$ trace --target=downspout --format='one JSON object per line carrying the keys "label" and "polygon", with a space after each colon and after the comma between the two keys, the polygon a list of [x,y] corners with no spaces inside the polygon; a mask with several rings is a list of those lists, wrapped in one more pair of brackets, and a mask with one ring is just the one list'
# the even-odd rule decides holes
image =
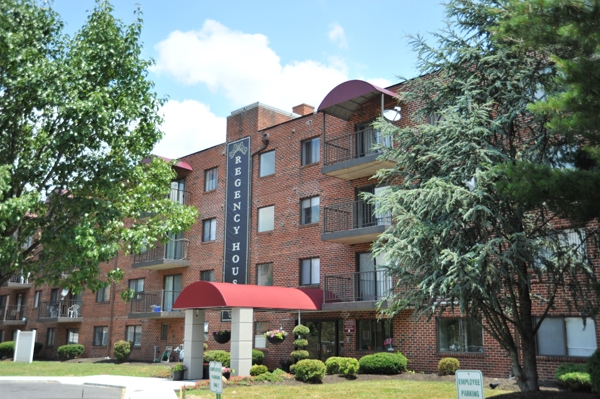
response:
{"label": "downspout", "polygon": [[[112,346],[113,331],[114,309],[116,297],[116,283],[113,281],[111,284],[111,307],[110,312],[109,327],[107,347],[107,357],[110,357],[110,353]],[[119,268],[118,267],[118,251],[115,260],[115,269]]]}

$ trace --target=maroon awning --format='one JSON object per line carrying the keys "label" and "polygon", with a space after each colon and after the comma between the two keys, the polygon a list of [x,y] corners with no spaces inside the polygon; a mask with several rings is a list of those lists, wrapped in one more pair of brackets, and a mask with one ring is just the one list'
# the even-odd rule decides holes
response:
{"label": "maroon awning", "polygon": [[273,286],[262,286],[202,281],[198,281],[185,288],[179,295],[173,306],[174,309],[196,309],[219,308],[244,308],[286,310],[320,310],[323,300],[323,291],[319,289],[307,289]]}
{"label": "maroon awning", "polygon": [[344,120],[348,120],[356,109],[366,100],[374,96],[383,94],[395,97],[397,94],[390,90],[382,88],[361,80],[350,80],[339,85],[329,92],[318,108],[317,110]]}
{"label": "maroon awning", "polygon": [[[180,169],[192,171],[193,170],[191,166],[187,163],[183,161],[179,161],[173,166],[176,168],[180,168]],[[159,158],[167,162],[171,162],[173,160],[171,159],[166,157],[158,156],[155,155],[155,157]],[[151,158],[144,158],[142,162],[146,164],[151,162]]]}

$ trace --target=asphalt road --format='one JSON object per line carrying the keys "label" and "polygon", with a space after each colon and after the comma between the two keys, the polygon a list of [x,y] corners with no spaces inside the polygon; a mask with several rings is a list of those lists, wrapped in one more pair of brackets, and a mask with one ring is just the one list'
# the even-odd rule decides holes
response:
{"label": "asphalt road", "polygon": [[68,385],[57,383],[47,382],[0,381],[0,397],[3,399],[87,399],[122,399],[124,395],[124,389],[120,388],[86,385]]}

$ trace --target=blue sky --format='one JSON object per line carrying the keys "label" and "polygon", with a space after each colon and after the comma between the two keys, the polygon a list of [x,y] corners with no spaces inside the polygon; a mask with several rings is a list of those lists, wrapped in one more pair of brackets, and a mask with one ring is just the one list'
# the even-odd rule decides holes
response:
{"label": "blue sky", "polygon": [[[115,15],[126,23],[132,23],[137,5],[142,8],[144,24],[141,38],[144,44],[144,57],[154,59],[156,63],[149,75],[159,96],[169,99],[163,108],[165,136],[154,150],[159,155],[175,158],[225,142],[225,118],[234,110],[258,101],[289,112],[293,106],[304,103],[317,107],[328,92],[338,84],[351,79],[363,79],[384,88],[399,81],[398,76],[409,78],[418,75],[415,67],[416,57],[410,48],[407,36],[437,31],[443,27],[444,6],[437,0],[307,0],[295,2],[282,0],[231,0],[222,2],[193,0],[113,0]],[[82,26],[94,4],[94,0],[54,0],[53,6],[66,24],[65,32],[72,34]]]}

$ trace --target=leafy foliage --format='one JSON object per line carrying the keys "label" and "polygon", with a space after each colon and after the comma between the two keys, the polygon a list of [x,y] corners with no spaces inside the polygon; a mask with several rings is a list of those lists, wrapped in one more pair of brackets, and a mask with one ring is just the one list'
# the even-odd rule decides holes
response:
{"label": "leafy foliage", "polygon": [[83,353],[85,349],[84,345],[78,344],[70,344],[61,346],[57,349],[57,353],[61,360],[66,360],[73,359]]}
{"label": "leafy foliage", "polygon": [[587,364],[561,364],[555,372],[555,377],[559,382],[562,385],[573,391],[584,391],[588,392],[591,391],[591,382]]}
{"label": "leafy foliage", "polygon": [[328,374],[337,374],[339,371],[339,364],[342,357],[340,357],[332,356],[325,360],[326,372]]}
{"label": "leafy foliage", "polygon": [[132,345],[132,342],[123,340],[120,340],[114,343],[113,349],[115,357],[119,363],[127,362],[130,357]]}
{"label": "leafy foliage", "polygon": [[304,350],[295,350],[290,353],[290,356],[298,361],[298,360],[307,359],[310,355],[308,351]]}
{"label": "leafy foliage", "polygon": [[252,376],[256,376],[267,373],[268,372],[268,368],[266,366],[262,365],[253,365],[250,369],[250,375]]}
{"label": "leafy foliage", "polygon": [[305,382],[321,382],[325,374],[326,370],[325,364],[321,361],[316,359],[305,359],[298,362],[295,366],[295,379]]}
{"label": "leafy foliage", "polygon": [[359,361],[360,369],[361,373],[366,374],[398,374],[405,370],[408,362],[406,357],[400,354],[382,352],[367,355],[362,357]]}
{"label": "leafy foliage", "polygon": [[308,327],[301,324],[299,324],[293,329],[293,333],[298,336],[299,335],[301,336],[306,335],[310,333],[310,329]]}
{"label": "leafy foliage", "polygon": [[223,367],[230,367],[230,353],[226,351],[222,350],[210,350],[204,352],[204,362],[209,362],[213,361],[217,362],[221,362]]}
{"label": "leafy foliage", "polygon": [[326,370],[327,374],[342,374],[346,377],[351,377],[355,375],[359,370],[359,361],[353,358],[345,357],[330,357],[325,361]]}
{"label": "leafy foliage", "polygon": [[0,358],[4,357],[11,358],[14,356],[15,345],[15,341],[7,341],[0,343]]}
{"label": "leafy foliage", "polygon": [[265,357],[264,352],[261,351],[256,349],[252,349],[252,364],[255,365],[262,365],[264,358]]}
{"label": "leafy foliage", "polygon": [[597,349],[588,360],[588,368],[590,376],[590,381],[592,392],[600,394],[600,349]]}
{"label": "leafy foliage", "polygon": [[439,360],[438,366],[438,370],[439,374],[444,375],[454,375],[456,371],[460,368],[460,363],[458,359],[450,357],[445,357]]}

